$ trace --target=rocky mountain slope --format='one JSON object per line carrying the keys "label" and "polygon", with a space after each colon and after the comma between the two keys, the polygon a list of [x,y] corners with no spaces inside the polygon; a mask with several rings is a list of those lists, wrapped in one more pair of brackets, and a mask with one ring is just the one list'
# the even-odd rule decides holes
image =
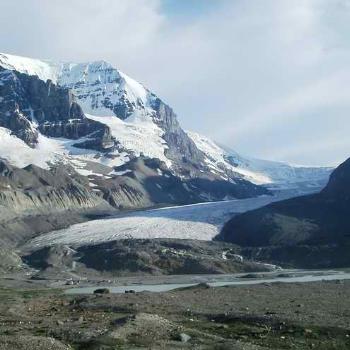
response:
{"label": "rocky mountain slope", "polygon": [[84,216],[88,216],[92,213],[98,213],[103,214],[111,212],[113,208],[89,187],[87,179],[75,172],[73,168],[64,165],[56,166],[49,170],[42,169],[32,164],[22,169],[15,167],[4,161],[0,161],[0,241],[2,246],[7,245],[13,246],[34,235],[38,232],[45,232],[59,227],[66,226],[73,222],[84,220]]}
{"label": "rocky mountain slope", "polygon": [[251,250],[251,254],[257,254],[268,259],[278,261],[284,261],[293,265],[308,267],[348,266],[350,262],[349,254],[350,240],[350,221],[349,217],[350,199],[350,158],[333,171],[326,187],[320,193],[294,198],[271,204],[265,207],[242,214],[234,218],[227,223],[221,232],[220,239],[238,244],[245,247],[258,247]]}

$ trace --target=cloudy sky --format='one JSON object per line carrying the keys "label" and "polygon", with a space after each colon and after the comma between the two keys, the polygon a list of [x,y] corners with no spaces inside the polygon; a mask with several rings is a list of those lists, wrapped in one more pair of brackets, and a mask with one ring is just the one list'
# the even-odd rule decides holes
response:
{"label": "cloudy sky", "polygon": [[184,128],[200,132],[244,154],[262,158],[288,161],[295,164],[316,165],[334,165],[350,156],[350,0],[97,0],[0,0],[0,51],[41,58],[79,61],[106,59],[154,91],[175,109]]}

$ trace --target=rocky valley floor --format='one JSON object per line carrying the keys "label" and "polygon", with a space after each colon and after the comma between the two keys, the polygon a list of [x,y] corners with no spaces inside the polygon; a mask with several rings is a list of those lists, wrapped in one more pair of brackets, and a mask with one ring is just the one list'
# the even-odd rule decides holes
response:
{"label": "rocky valley floor", "polygon": [[0,349],[185,349],[350,349],[350,281],[342,281],[302,283],[267,283],[251,286],[241,286],[213,288],[203,285],[162,293],[143,292],[131,294],[67,295],[60,289],[49,289],[33,284],[31,288],[21,288],[5,287],[3,279],[0,291]]}

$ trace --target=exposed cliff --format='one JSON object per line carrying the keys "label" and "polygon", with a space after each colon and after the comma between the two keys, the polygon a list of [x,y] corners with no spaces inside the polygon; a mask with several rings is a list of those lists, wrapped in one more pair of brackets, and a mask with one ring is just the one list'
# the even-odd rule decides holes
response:
{"label": "exposed cliff", "polygon": [[78,139],[84,137],[89,136],[89,147],[102,150],[111,145],[112,140],[108,127],[101,123],[87,119],[81,108],[77,102],[73,94],[69,89],[57,86],[50,81],[45,82],[34,76],[30,76],[14,71],[4,69],[0,67],[0,97],[1,101],[0,108],[0,126],[4,127],[11,130],[13,134],[25,141],[29,146],[34,147],[38,142],[38,132],[51,137],[73,139]]}

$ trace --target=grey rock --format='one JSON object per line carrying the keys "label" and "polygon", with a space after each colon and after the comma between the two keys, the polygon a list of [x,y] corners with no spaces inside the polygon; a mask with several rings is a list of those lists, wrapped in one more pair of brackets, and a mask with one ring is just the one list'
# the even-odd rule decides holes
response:
{"label": "grey rock", "polygon": [[8,162],[0,160],[0,239],[3,244],[15,245],[38,232],[44,232],[54,227],[61,228],[70,223],[70,218],[80,221],[74,213],[81,213],[107,211],[111,211],[112,207],[102,198],[89,188],[87,179],[77,173],[70,166],[60,165],[48,170],[32,165],[26,167],[22,169],[12,166]]}
{"label": "grey rock", "polygon": [[181,342],[186,343],[190,341],[191,340],[191,336],[187,335],[189,334],[184,333],[180,333],[178,337]]}

